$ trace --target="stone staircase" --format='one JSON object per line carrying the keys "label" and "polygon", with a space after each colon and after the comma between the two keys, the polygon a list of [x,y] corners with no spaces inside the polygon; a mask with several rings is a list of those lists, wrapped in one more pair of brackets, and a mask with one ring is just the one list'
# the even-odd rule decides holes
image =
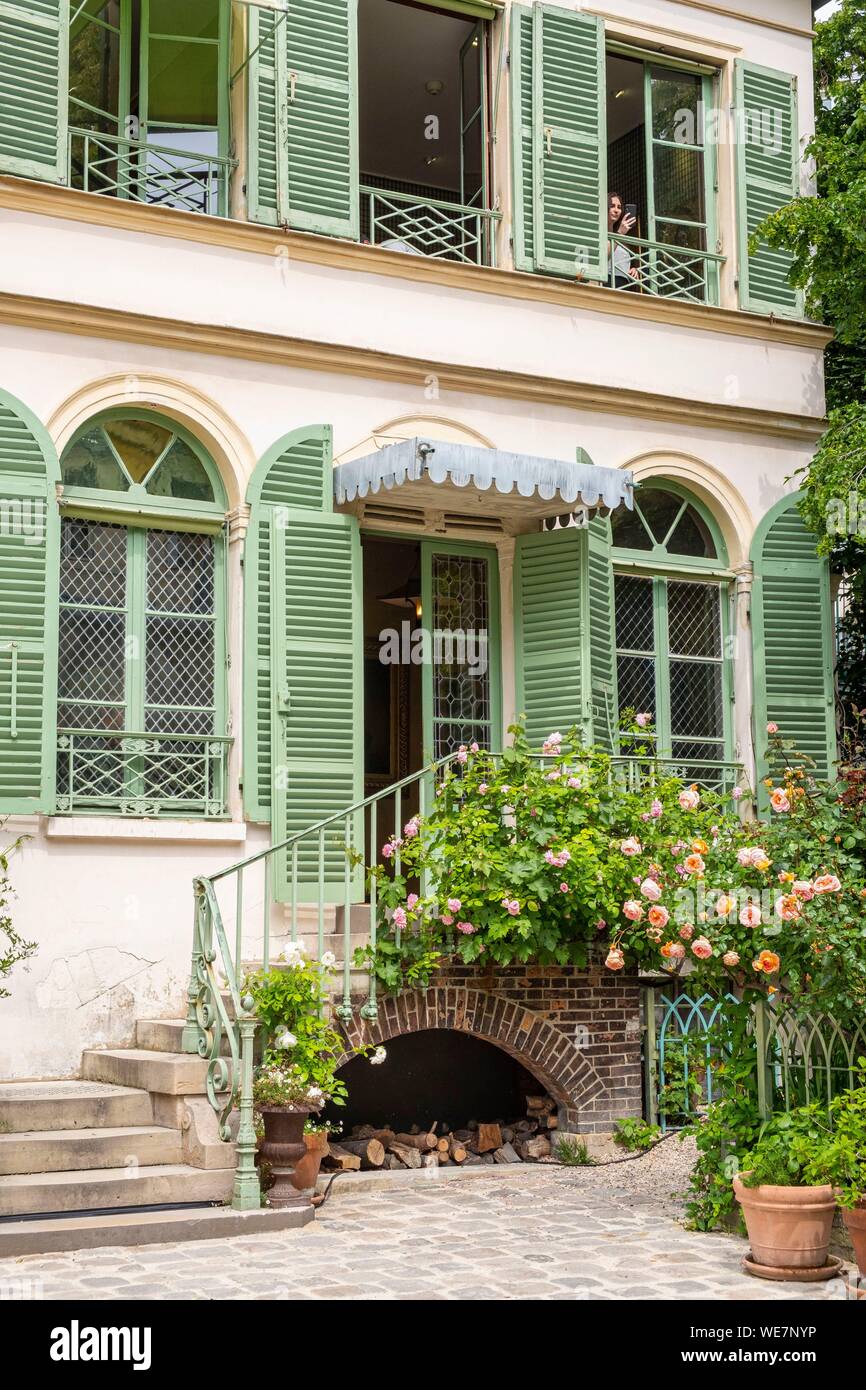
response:
{"label": "stone staircase", "polygon": [[132,1048],[87,1051],[83,1054],[80,1079],[15,1082],[0,1085],[0,1256],[97,1245],[135,1244],[306,1224],[314,1210],[235,1212],[225,1205],[232,1198],[235,1146],[219,1139],[216,1116],[206,1096],[206,1061],[180,1051],[184,1020],[139,1020]]}

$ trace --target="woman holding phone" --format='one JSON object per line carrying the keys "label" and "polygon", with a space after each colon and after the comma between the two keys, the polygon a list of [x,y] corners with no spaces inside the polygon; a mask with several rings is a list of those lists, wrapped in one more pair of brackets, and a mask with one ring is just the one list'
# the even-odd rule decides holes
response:
{"label": "woman holding phone", "polygon": [[[619,242],[612,242],[613,280],[613,288],[637,291],[639,274],[637,267],[632,265],[632,258],[627,247]],[[610,192],[608,199],[608,224],[610,233],[625,236],[630,235],[637,222],[636,212],[631,205],[625,208],[620,193]]]}

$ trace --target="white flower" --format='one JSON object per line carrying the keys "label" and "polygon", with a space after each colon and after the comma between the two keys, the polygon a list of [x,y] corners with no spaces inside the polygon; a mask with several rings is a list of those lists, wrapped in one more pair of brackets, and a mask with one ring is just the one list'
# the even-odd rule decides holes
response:
{"label": "white flower", "polygon": [[288,1049],[297,1045],[297,1037],[286,1028],[283,1028],[277,1035],[275,1041],[277,1048],[282,1049]]}
{"label": "white flower", "polygon": [[371,1065],[380,1065],[386,1060],[387,1052],[385,1046],[378,1046],[374,1051],[369,1060]]}
{"label": "white flower", "polygon": [[325,968],[332,969],[336,964],[336,955],[331,951],[325,951],[321,958],[321,963]]}

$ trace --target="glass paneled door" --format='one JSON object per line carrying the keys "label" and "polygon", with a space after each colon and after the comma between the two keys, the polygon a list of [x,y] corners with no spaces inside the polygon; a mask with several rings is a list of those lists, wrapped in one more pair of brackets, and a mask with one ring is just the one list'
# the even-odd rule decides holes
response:
{"label": "glass paneled door", "polygon": [[423,694],[424,752],[438,758],[473,742],[495,750],[501,745],[498,558],[492,548],[427,540],[422,543],[422,625],[424,633]]}

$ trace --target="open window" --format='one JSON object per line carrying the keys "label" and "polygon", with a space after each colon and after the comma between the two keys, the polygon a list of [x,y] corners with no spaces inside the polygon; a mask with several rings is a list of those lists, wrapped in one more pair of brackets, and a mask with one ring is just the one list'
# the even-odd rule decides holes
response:
{"label": "open window", "polygon": [[83,190],[188,211],[228,215],[228,94],[229,0],[82,0],[71,8],[69,42],[69,164],[71,185]]}
{"label": "open window", "polygon": [[718,264],[715,242],[713,146],[705,141],[705,114],[712,104],[712,79],[708,74],[608,50],[606,58],[608,209],[611,236],[610,283],[614,289],[706,303],[718,303]]}
{"label": "open window", "polygon": [[368,242],[405,253],[489,265],[492,256],[491,215],[489,209],[487,53],[487,22],[472,15],[473,4],[451,7],[405,4],[395,0],[359,0],[359,134],[361,238]]}

